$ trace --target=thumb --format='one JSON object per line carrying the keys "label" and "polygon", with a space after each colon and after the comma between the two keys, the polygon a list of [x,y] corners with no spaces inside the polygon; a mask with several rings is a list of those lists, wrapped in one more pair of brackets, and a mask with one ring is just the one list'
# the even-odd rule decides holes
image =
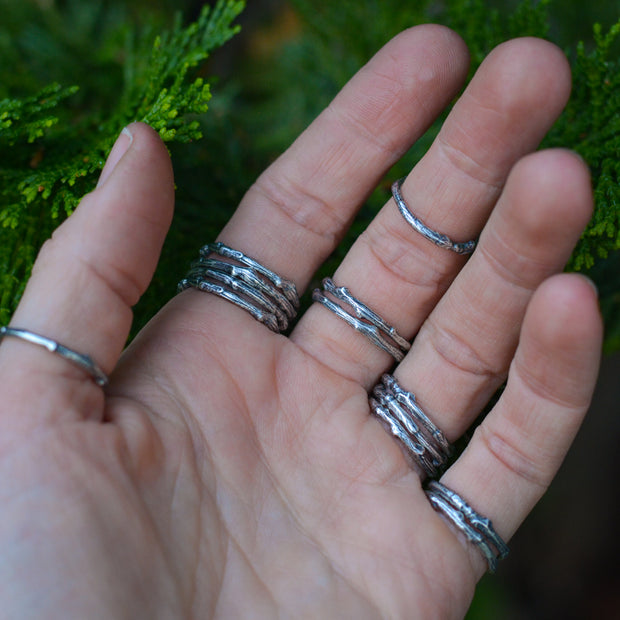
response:
{"label": "thumb", "polygon": [[[172,217],[174,185],[171,163],[166,149],[156,132],[142,124],[133,124],[123,131],[114,145],[95,191],[85,196],[76,210],[54,233],[41,249],[22,300],[11,322],[12,326],[32,331],[90,357],[108,374],[112,371],[126,342],[132,319],[131,309],[150,282]],[[33,381],[42,384],[41,392],[49,401],[50,391],[59,393],[74,390],[76,379],[91,389],[98,389],[83,371],[61,358],[28,343],[7,338],[0,348],[0,375],[3,387],[13,391],[28,385],[28,395],[21,395],[21,401],[32,399]],[[55,407],[45,407],[40,416],[63,415],[49,411]]]}

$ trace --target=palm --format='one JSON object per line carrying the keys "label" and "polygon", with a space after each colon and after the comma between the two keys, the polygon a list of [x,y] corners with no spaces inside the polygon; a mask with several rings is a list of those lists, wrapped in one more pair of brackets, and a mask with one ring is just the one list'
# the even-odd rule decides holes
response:
{"label": "palm", "polygon": [[[192,323],[186,305],[165,310],[152,342],[147,334],[127,356],[126,365],[159,349],[168,341],[183,355],[154,366],[167,387],[164,393],[153,393],[148,376],[142,392],[140,372],[130,378],[138,386],[136,400],[144,406],[112,406],[110,416],[132,432],[123,438],[140,469],[130,472],[145,497],[157,497],[157,513],[148,517],[156,526],[165,555],[175,557],[177,566],[193,567],[183,582],[209,584],[198,592],[187,589],[182,605],[196,605],[195,596],[210,610],[216,603],[225,618],[258,610],[270,617],[278,610],[293,616],[301,607],[309,617],[320,617],[331,609],[342,610],[343,617],[376,616],[387,598],[400,613],[421,598],[437,571],[434,560],[456,551],[442,528],[432,537],[435,518],[422,493],[418,477],[409,470],[395,444],[376,422],[359,412],[368,412],[366,391],[319,364],[284,337],[274,336],[245,316],[222,317],[217,329],[205,322],[203,333],[178,327]],[[464,574],[467,585],[461,590],[435,593],[447,608],[465,608],[476,578]],[[162,446],[156,465],[144,466],[154,446]],[[238,334],[246,334],[248,347],[233,347]],[[422,568],[414,560],[419,553],[429,556]],[[238,586],[246,595],[240,598],[235,591]],[[165,549],[169,540],[174,541],[174,549]],[[147,470],[160,467],[158,476]],[[161,515],[161,504],[171,508]],[[145,422],[149,428],[135,432]]]}
{"label": "palm", "polygon": [[[364,617],[457,617],[463,614],[486,564],[476,549],[460,540],[428,504],[419,473],[410,468],[397,444],[369,413],[368,392],[394,361],[319,305],[310,307],[288,337],[273,334],[241,310],[214,296],[188,290],[169,303],[120,357],[134,305],[151,277],[172,211],[172,175],[165,150],[152,131],[134,124],[132,142],[122,135],[107,161],[100,184],[44,248],[14,321],[80,350],[93,351],[103,368],[114,371],[105,394],[65,361],[21,342],[4,342],[0,351],[3,404],[0,463],[2,601],[19,618],[44,608],[54,617]],[[507,389],[464,453],[441,479],[466,496],[509,539],[549,484],[586,410],[596,375],[601,329],[594,292],[580,276],[558,275],[590,213],[591,199],[586,169],[573,155],[557,150],[530,155],[561,109],[570,88],[566,64],[558,51],[541,41],[523,40],[504,44],[489,57],[452,111],[438,139],[402,187],[426,223],[464,239],[481,234],[478,249],[467,263],[409,231],[392,203],[387,205],[358,240],[334,275],[415,343],[393,374],[416,394],[451,442],[460,437],[506,376]],[[428,26],[406,32],[379,52],[304,135],[254,184],[220,237],[306,289],[318,267],[332,251],[365,196],[457,91],[467,71],[467,57],[461,41],[444,29]]]}

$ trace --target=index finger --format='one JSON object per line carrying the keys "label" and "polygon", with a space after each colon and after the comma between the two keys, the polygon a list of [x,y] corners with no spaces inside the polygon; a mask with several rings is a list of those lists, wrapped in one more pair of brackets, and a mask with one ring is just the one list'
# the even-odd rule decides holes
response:
{"label": "index finger", "polygon": [[469,64],[469,56],[465,45],[456,33],[439,25],[424,25],[409,29],[391,40],[351,80],[327,108],[281,157],[264,172],[245,196],[235,214],[219,236],[220,240],[252,256],[303,289],[317,268],[335,248],[364,199],[371,193],[381,178],[427,128],[455,95],[465,79]]}

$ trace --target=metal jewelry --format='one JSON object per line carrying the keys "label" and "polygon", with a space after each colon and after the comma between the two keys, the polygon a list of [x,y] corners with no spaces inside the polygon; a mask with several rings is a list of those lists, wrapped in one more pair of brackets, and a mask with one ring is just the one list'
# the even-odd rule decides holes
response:
{"label": "metal jewelry", "polygon": [[45,348],[49,351],[58,355],[76,365],[88,373],[97,385],[104,388],[108,383],[108,377],[92,359],[88,356],[77,352],[53,340],[24,329],[4,326],[0,328],[0,340],[5,337],[14,337]]}
{"label": "metal jewelry", "polygon": [[496,569],[498,560],[503,559],[509,554],[509,548],[495,530],[490,520],[480,515],[456,493],[437,481],[431,481],[428,486],[426,494],[433,508],[447,518],[458,530],[464,534],[468,541],[476,545],[487,560],[489,572],[494,573]]}
{"label": "metal jewelry", "polygon": [[[191,287],[216,295],[238,306],[276,333],[285,331],[296,314],[299,307],[299,298],[294,283],[282,278],[252,258],[220,242],[206,244],[201,249],[199,258],[193,262],[185,278],[178,283],[179,292]],[[221,256],[224,260],[213,256]]]}
{"label": "metal jewelry", "polygon": [[[380,316],[352,295],[346,287],[337,287],[331,278],[325,278],[322,282],[322,289],[315,289],[312,296],[313,300],[320,303],[360,333],[364,335],[376,346],[392,355],[396,361],[401,361],[406,353],[410,348],[410,343],[398,333],[394,327],[386,323]],[[352,312],[347,311],[333,299],[347,303]]]}
{"label": "metal jewelry", "polygon": [[403,446],[408,457],[415,464],[429,477],[434,478],[441,473],[453,451],[452,447],[442,431],[431,421],[418,404],[413,393],[406,391],[400,386],[392,375],[384,374],[380,383],[376,385],[369,400],[372,412]]}
{"label": "metal jewelry", "polygon": [[465,242],[454,242],[447,236],[431,229],[415,216],[409,209],[404,200],[400,191],[404,178],[396,180],[393,184],[391,188],[394,199],[398,207],[400,212],[408,223],[419,233],[438,246],[452,251],[458,254],[469,254],[473,252],[477,243],[476,239]]}

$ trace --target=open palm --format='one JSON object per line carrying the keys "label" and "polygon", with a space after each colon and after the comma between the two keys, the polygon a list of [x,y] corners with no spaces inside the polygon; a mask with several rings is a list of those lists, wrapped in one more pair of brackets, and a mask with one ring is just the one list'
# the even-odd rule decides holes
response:
{"label": "open palm", "polygon": [[[7,339],[0,348],[0,550],[0,590],[4,617],[112,618],[301,617],[462,617],[486,564],[477,550],[460,539],[429,505],[420,473],[409,466],[397,443],[369,412],[368,391],[392,365],[391,358],[320,305],[311,306],[288,337],[274,334],[242,310],[217,297],[190,289],[170,301],[122,355],[133,305],[150,281],[173,209],[172,171],[165,149],[151,129],[135,123],[117,141],[97,187],[44,247],[12,324],[39,332],[95,357],[112,378],[105,393],[69,363],[25,343]],[[509,378],[501,398],[443,480],[492,521],[500,534],[508,540],[550,483],[588,407],[597,371],[601,332],[595,292],[584,277],[560,273],[592,209],[587,167],[573,154],[559,149],[531,154],[564,105],[570,89],[569,69],[560,51],[539,39],[520,39],[503,44],[489,56],[455,106],[433,146],[408,177],[401,191],[418,217],[457,240],[480,236],[479,246],[469,261],[435,246],[408,227],[391,200],[356,242],[334,276],[415,343],[393,372],[452,441],[461,436],[500,385]],[[469,58],[461,39],[445,28],[427,25],[401,33],[369,62],[295,144],[258,179],[219,238],[306,289],[318,266],[330,255],[368,193],[454,96],[465,79]]]}

